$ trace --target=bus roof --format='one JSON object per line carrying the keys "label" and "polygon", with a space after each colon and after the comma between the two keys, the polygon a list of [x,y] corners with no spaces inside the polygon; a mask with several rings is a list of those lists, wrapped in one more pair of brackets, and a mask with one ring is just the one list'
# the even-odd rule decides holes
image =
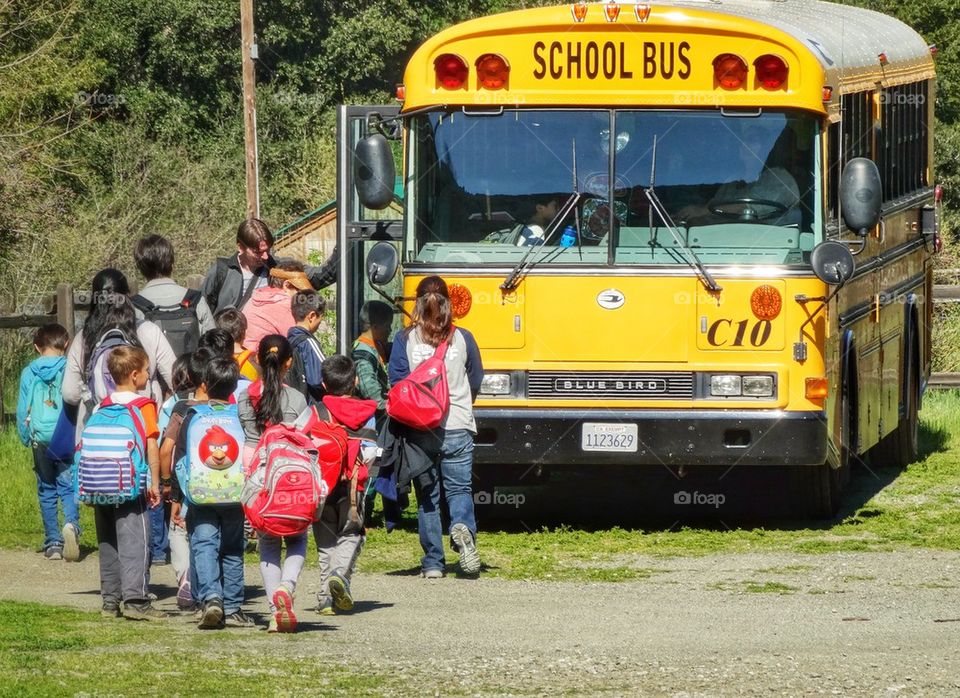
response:
{"label": "bus roof", "polygon": [[[575,106],[596,104],[669,106],[798,107],[838,117],[840,94],[924,80],[934,77],[933,59],[925,40],[911,28],[895,18],[871,10],[815,0],[672,0],[647,3],[576,3],[515,11],[476,19],[450,27],[425,42],[412,56],[404,77],[406,98],[403,111],[441,104],[470,106],[527,105]],[[790,79],[777,90],[763,89],[753,80],[739,89],[722,89],[714,75],[713,60],[724,51],[741,56],[748,68],[761,53],[781,56],[789,68]],[[493,91],[482,88],[475,76],[476,61],[486,53],[500,54],[510,66],[509,83]],[[435,71],[435,60],[448,53],[462,58],[470,77],[460,90],[441,85]],[[584,76],[584,64],[596,55],[594,76]],[[824,86],[833,87],[830,99],[824,100]]]}

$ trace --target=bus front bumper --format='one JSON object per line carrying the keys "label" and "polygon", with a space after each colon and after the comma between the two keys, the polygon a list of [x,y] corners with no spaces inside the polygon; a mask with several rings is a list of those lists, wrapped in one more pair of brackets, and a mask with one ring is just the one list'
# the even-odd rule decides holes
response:
{"label": "bus front bumper", "polygon": [[[628,410],[562,409],[558,410],[475,408],[478,430],[473,460],[479,464],[595,465],[600,464],[675,465],[819,465],[827,461],[828,435],[824,412],[749,411],[743,410]],[[584,450],[584,424],[595,425],[636,425],[636,450],[610,451]],[[628,426],[625,431],[632,433],[634,427]]]}

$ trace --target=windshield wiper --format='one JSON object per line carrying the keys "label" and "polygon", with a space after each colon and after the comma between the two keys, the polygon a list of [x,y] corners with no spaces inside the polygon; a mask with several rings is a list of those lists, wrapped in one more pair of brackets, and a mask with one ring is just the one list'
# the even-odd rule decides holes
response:
{"label": "windshield wiper", "polygon": [[720,292],[722,288],[707,270],[693,249],[686,242],[676,229],[675,224],[655,191],[655,177],[657,146],[657,138],[655,134],[653,138],[651,175],[649,188],[643,190],[654,212],[659,216],[679,247],[683,248],[691,257],[685,261],[694,269],[708,290],[712,292]]}
{"label": "windshield wiper", "polygon": [[500,286],[502,290],[508,292],[516,289],[524,273],[534,266],[534,260],[528,261],[532,253],[546,246],[551,240],[562,222],[569,214],[572,208],[576,206],[582,195],[578,192],[574,192],[560,208],[554,217],[546,227],[543,241],[530,247]]}

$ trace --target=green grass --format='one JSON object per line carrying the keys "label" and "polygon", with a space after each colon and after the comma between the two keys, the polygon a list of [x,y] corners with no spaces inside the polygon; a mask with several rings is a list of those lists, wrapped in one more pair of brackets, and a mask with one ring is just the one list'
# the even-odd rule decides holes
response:
{"label": "green grass", "polygon": [[708,585],[707,588],[713,590],[726,591],[736,593],[770,593],[782,595],[791,594],[797,592],[799,588],[778,582],[769,581],[765,582],[758,582],[750,580],[745,581],[738,581],[718,582]]}
{"label": "green grass", "polygon": [[[864,503],[849,508],[858,495],[856,491],[844,498],[848,509],[842,519],[831,522],[765,522],[761,525],[724,522],[674,528],[666,524],[638,530],[613,527],[600,530],[582,530],[567,526],[529,531],[481,531],[479,543],[487,575],[511,579],[568,580],[598,582],[639,580],[669,572],[670,557],[773,550],[810,554],[838,551],[878,551],[916,547],[953,550],[960,549],[960,392],[940,391],[926,394],[922,415],[922,446],[928,457],[901,472],[879,471],[880,481],[863,472],[854,479],[854,489],[859,488]],[[38,548],[42,541],[30,456],[10,429],[0,435],[0,503],[0,547]],[[365,573],[416,573],[421,553],[415,528],[415,513],[407,512],[406,527],[387,535],[383,529],[371,530],[358,568]],[[90,549],[95,547],[90,511],[84,508],[82,545]],[[781,569],[771,568],[770,573],[804,572],[804,564]]]}
{"label": "green grass", "polygon": [[17,697],[75,695],[278,695],[309,694],[328,695],[378,695],[401,692],[402,684],[396,677],[372,673],[371,663],[362,658],[351,664],[322,659],[322,647],[304,647],[310,640],[305,637],[277,637],[264,632],[232,631],[201,633],[190,623],[145,624],[103,619],[97,614],[33,604],[0,601],[0,695]]}

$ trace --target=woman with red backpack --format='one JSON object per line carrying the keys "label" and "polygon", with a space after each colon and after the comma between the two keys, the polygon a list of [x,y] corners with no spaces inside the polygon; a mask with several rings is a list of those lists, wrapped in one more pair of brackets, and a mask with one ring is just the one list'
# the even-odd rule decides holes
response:
{"label": "woman with red backpack", "polygon": [[397,335],[392,348],[388,370],[390,383],[395,386],[416,371],[417,367],[432,357],[442,357],[446,375],[447,394],[448,408],[436,429],[422,430],[407,426],[404,437],[417,445],[432,461],[430,467],[414,480],[418,504],[418,525],[420,541],[424,553],[421,563],[423,577],[436,580],[444,575],[445,563],[440,507],[441,488],[448,506],[451,524],[449,532],[453,549],[460,553],[459,567],[462,574],[473,575],[479,573],[481,565],[476,545],[476,527],[472,489],[472,473],[474,438],[476,427],[472,406],[483,380],[483,367],[478,345],[469,331],[453,327],[452,308],[446,284],[439,276],[429,276],[418,284],[412,326]]}

